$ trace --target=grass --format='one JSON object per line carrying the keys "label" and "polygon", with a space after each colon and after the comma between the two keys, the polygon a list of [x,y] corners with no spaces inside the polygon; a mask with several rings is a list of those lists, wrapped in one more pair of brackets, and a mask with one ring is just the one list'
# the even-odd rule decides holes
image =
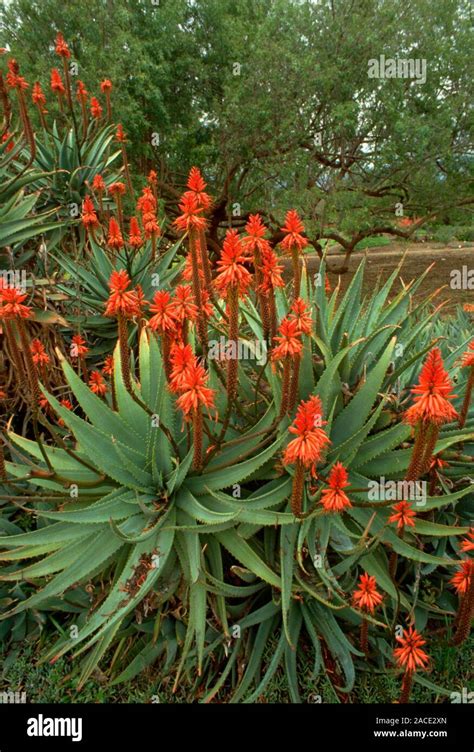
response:
{"label": "grass", "polygon": [[[72,666],[68,659],[60,659],[53,665],[47,664],[37,665],[38,650],[35,643],[24,643],[12,660],[5,660],[0,678],[0,691],[26,691],[27,702],[40,703],[183,703],[196,701],[196,695],[188,692],[182,683],[176,693],[172,694],[172,679],[161,679],[158,669],[151,668],[128,683],[112,687],[108,685],[105,675],[99,672],[85,684],[79,693],[76,689],[76,679],[71,670]],[[461,648],[452,648],[440,643],[430,649],[434,667],[427,676],[430,682],[446,688],[449,692],[460,691],[466,686],[468,692],[474,690],[470,669],[474,640],[472,636]],[[358,666],[356,683],[348,698],[349,703],[359,703],[394,702],[398,697],[401,679],[397,673],[390,671],[375,672],[364,668],[362,661]],[[300,684],[304,688],[300,697],[304,703],[333,703],[337,701],[334,691],[325,675],[312,676],[312,663],[309,659],[306,664],[301,663],[298,672]],[[283,671],[279,670],[273,678],[260,702],[269,703],[289,703],[290,698]],[[415,683],[411,699],[413,703],[450,702],[449,697],[437,695],[430,689]],[[226,702],[226,697],[219,696],[219,702]]]}

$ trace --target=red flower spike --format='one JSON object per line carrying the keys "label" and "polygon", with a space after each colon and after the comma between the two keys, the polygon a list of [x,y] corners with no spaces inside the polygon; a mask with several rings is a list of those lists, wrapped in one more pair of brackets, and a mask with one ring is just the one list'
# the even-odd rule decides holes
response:
{"label": "red flower spike", "polygon": [[464,560],[461,564],[459,569],[450,580],[450,582],[454,587],[458,595],[463,595],[468,592],[472,576],[473,576],[473,560]]}
{"label": "red flower spike", "polygon": [[323,450],[331,443],[329,438],[322,428],[327,422],[322,420],[322,408],[320,399],[314,395],[309,400],[300,402],[293,425],[289,427],[290,432],[296,434],[297,438],[293,439],[286,448],[283,459],[284,464],[293,464],[299,460],[305,467],[309,467],[319,461]]}
{"label": "red flower spike", "polygon": [[225,237],[221,253],[221,257],[216,265],[219,273],[215,280],[215,284],[220,293],[224,295],[228,287],[232,285],[238,288],[239,295],[245,295],[252,279],[251,274],[243,265],[246,260],[241,240],[236,230],[228,230]]}
{"label": "red flower spike", "polygon": [[103,113],[103,109],[99,101],[96,97],[91,97],[90,104],[90,108],[91,116],[95,119],[100,119]]}
{"label": "red flower spike", "polygon": [[174,298],[171,303],[171,309],[176,320],[183,324],[186,321],[196,321],[199,310],[195,304],[195,300],[192,289],[189,285],[178,285],[175,290]]}
{"label": "red flower spike", "polygon": [[106,307],[105,316],[116,316],[120,314],[127,318],[131,318],[139,314],[139,307],[136,292],[128,289],[131,282],[128,273],[124,269],[112,272],[109,282],[109,287],[111,292]]}
{"label": "red flower spike", "polygon": [[196,194],[190,191],[183,195],[179,205],[179,209],[181,213],[176,219],[174,223],[178,230],[185,232],[191,229],[202,230],[206,227],[206,219],[200,215],[203,209],[199,204]]}
{"label": "red flower spike", "polygon": [[208,411],[214,407],[214,398],[215,390],[207,387],[208,375],[203,367],[196,360],[190,366],[183,382],[182,392],[177,401],[178,407],[187,415],[196,411],[201,407],[205,407]]}
{"label": "red flower spike", "polygon": [[308,335],[312,333],[313,321],[310,313],[308,310],[306,302],[301,298],[297,298],[293,303],[291,307],[291,312],[288,318],[291,321],[295,321],[300,332]]}
{"label": "red flower spike", "polygon": [[420,668],[425,669],[429,661],[429,657],[420,647],[427,643],[418,632],[411,626],[408,630],[404,630],[402,636],[396,638],[401,646],[393,650],[393,654],[397,664],[407,672],[413,672]]}
{"label": "red flower spike", "polygon": [[414,426],[420,420],[429,422],[437,425],[454,420],[459,416],[450,402],[456,395],[452,394],[452,384],[448,374],[444,368],[440,350],[436,347],[430,351],[421,370],[418,384],[411,391],[415,395],[414,404],[404,413],[404,421]]}
{"label": "red flower spike", "polygon": [[173,332],[176,328],[176,319],[173,311],[173,307],[171,301],[171,294],[165,290],[160,290],[154,293],[153,302],[150,306],[150,312],[156,314],[149,320],[148,324],[152,330],[157,331],[161,334]]}
{"label": "red flower spike", "polygon": [[52,91],[56,93],[60,96],[65,94],[66,90],[63,82],[59,72],[57,68],[53,68],[51,72],[51,87]]}
{"label": "red flower spike", "polygon": [[131,217],[130,222],[129,237],[128,242],[132,247],[139,248],[143,244],[143,240],[137,218],[135,217]]}
{"label": "red flower spike", "polygon": [[82,213],[81,217],[82,223],[86,228],[95,227],[99,225],[98,218],[94,208],[94,205],[90,196],[86,196],[83,202]]}
{"label": "red flower spike", "polygon": [[50,361],[50,357],[46,352],[44,346],[39,339],[35,338],[31,341],[30,350],[32,355],[32,359],[36,366],[44,366],[48,365]]}
{"label": "red flower spike", "polygon": [[1,291],[1,300],[2,304],[0,308],[0,318],[7,319],[18,319],[29,318],[32,313],[31,308],[23,303],[27,296],[26,292],[21,294],[20,290],[14,287],[3,287]]}
{"label": "red flower spike", "polygon": [[382,602],[383,598],[381,594],[377,592],[377,585],[375,577],[365,573],[360,576],[358,588],[353,593],[353,603],[362,610],[373,614],[377,606]]}
{"label": "red flower spike", "polygon": [[109,185],[108,190],[109,194],[114,196],[119,195],[119,196],[125,194],[126,190],[126,187],[124,183],[120,182],[114,182]]}
{"label": "red flower spike", "polygon": [[111,248],[121,249],[124,245],[123,237],[120,230],[118,223],[112,216],[109,221],[109,231],[108,235],[107,244]]}
{"label": "red flower spike", "polygon": [[297,321],[284,318],[281,322],[278,330],[279,334],[275,336],[275,340],[278,344],[272,351],[271,356],[272,360],[280,360],[284,359],[288,356],[293,358],[297,355],[301,354],[302,350],[301,333]]}
{"label": "red flower spike", "polygon": [[120,143],[126,143],[127,140],[125,132],[124,132],[122,124],[118,124],[116,132],[116,140]]}
{"label": "red flower spike", "polygon": [[33,86],[32,93],[32,100],[34,104],[43,109],[46,102],[46,98],[39,82],[35,82]]}
{"label": "red flower spike", "polygon": [[86,345],[86,340],[79,334],[72,336],[71,353],[71,357],[76,358],[83,358],[89,352],[89,348]]}
{"label": "red flower spike", "polygon": [[389,523],[397,523],[397,528],[401,529],[407,526],[416,526],[412,518],[416,517],[416,512],[412,509],[412,505],[406,501],[402,501],[392,506],[395,513],[390,516],[388,520]]}
{"label": "red flower spike", "polygon": [[468,350],[463,353],[461,360],[461,367],[470,367],[474,366],[474,339],[468,344]]}
{"label": "red flower spike", "polygon": [[352,507],[350,500],[344,490],[348,485],[348,474],[346,469],[341,462],[335,463],[330,472],[328,478],[329,489],[323,489],[320,500],[327,512],[341,512],[347,508]]}
{"label": "red flower spike", "polygon": [[96,191],[100,193],[100,192],[104,192],[106,188],[106,185],[104,181],[102,176],[100,174],[96,174],[93,179],[92,184],[92,188]]}
{"label": "red flower spike", "polygon": [[284,250],[288,252],[295,247],[301,252],[303,248],[308,245],[308,241],[302,234],[304,231],[304,226],[296,210],[289,210],[286,215],[284,225],[281,229],[285,236],[280,245]]}
{"label": "red flower spike", "polygon": [[98,371],[91,371],[89,379],[89,386],[92,392],[100,396],[104,396],[108,389],[107,385],[102,374]]}
{"label": "red flower spike", "polygon": [[69,48],[63,37],[62,33],[58,33],[56,37],[56,41],[55,42],[56,46],[55,50],[57,55],[66,59],[70,59],[71,55]]}

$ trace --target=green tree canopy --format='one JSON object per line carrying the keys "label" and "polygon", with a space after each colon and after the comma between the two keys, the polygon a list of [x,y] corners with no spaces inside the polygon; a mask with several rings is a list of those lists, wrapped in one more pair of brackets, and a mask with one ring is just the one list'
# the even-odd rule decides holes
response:
{"label": "green tree canopy", "polygon": [[[276,241],[285,210],[295,205],[302,214],[312,243],[320,253],[323,239],[338,240],[349,254],[363,237],[385,231],[404,236],[428,219],[469,211],[472,204],[472,112],[469,107],[472,97],[469,57],[473,44],[468,0],[414,0],[402,4],[394,0],[145,0],[55,0],[13,0],[1,10],[5,39],[29,81],[39,80],[48,88],[44,70],[57,64],[53,42],[56,31],[63,31],[87,88],[96,95],[101,77],[113,80],[113,117],[122,122],[131,142],[131,156],[143,169],[158,168],[164,196],[173,202],[191,164],[200,164],[216,197],[210,235],[229,223],[241,226],[250,212],[262,211],[271,227]],[[426,81],[408,77],[370,77],[371,61],[379,58],[416,61],[426,66]],[[406,218],[420,218],[409,226]]]}

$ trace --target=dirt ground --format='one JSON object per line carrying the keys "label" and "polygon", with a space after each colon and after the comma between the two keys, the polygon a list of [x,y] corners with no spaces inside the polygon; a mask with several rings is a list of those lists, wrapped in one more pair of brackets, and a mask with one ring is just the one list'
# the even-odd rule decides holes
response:
{"label": "dirt ground", "polygon": [[[435,261],[435,265],[420,286],[416,296],[426,296],[438,288],[445,287],[439,292],[438,300],[449,300],[448,310],[459,304],[474,303],[474,243],[453,243],[449,244],[421,243],[394,243],[384,246],[370,248],[365,251],[353,254],[349,263],[349,271],[341,275],[342,291],[346,289],[363,256],[367,255],[367,262],[364,285],[365,293],[373,289],[378,277],[385,281],[401,260],[402,256],[407,254],[399,277],[406,283],[419,277],[431,263]],[[332,287],[337,283],[337,269],[341,267],[344,255],[337,247],[329,251],[328,266],[336,271],[328,273]],[[465,266],[464,280],[467,280],[467,271],[472,270],[471,290],[466,285],[461,289],[454,289],[451,285],[453,270],[458,270],[461,274]],[[308,273],[313,274],[319,269],[319,260],[317,256],[307,256]],[[398,290],[396,282],[393,289]]]}

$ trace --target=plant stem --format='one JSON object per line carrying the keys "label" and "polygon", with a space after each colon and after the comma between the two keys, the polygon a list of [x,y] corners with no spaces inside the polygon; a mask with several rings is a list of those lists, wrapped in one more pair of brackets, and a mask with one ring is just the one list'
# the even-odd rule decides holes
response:
{"label": "plant stem", "polygon": [[409,703],[409,699],[412,687],[413,673],[412,671],[406,671],[403,678],[402,682],[401,693],[399,703],[401,704],[405,704]]}
{"label": "plant stem", "polygon": [[469,408],[472,392],[474,384],[474,365],[470,367],[470,371],[467,384],[463,403],[459,419],[459,427],[463,428],[465,424]]}
{"label": "plant stem", "polygon": [[297,517],[301,517],[302,511],[302,500],[304,484],[304,464],[298,459],[295,466],[295,473],[293,479],[293,485],[290,505],[292,514]]}
{"label": "plant stem", "polygon": [[132,388],[130,374],[130,361],[128,345],[128,329],[126,320],[122,313],[118,313],[117,317],[118,327],[118,335],[120,352],[122,376],[126,389],[130,394],[132,392]]}

